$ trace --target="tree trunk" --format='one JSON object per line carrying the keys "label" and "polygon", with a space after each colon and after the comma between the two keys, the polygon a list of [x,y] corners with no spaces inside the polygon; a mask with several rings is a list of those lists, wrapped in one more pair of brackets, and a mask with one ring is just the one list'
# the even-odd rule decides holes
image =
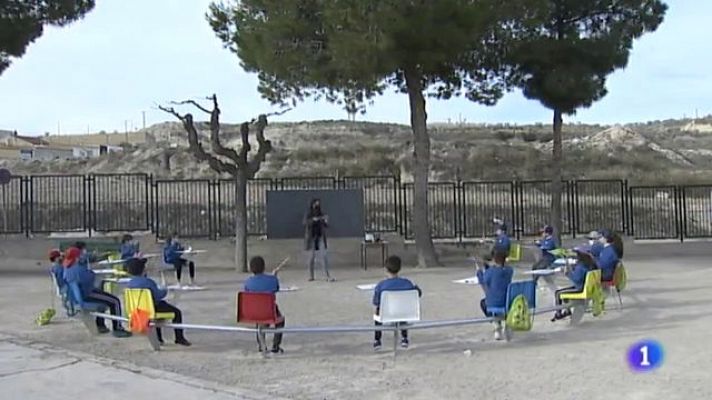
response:
{"label": "tree trunk", "polygon": [[247,175],[243,168],[239,168],[238,172],[235,176],[235,265],[237,271],[248,272],[247,261]]}
{"label": "tree trunk", "polygon": [[558,243],[561,244],[562,221],[562,164],[563,160],[562,145],[562,124],[563,126],[562,114],[559,109],[555,109],[553,121],[553,148],[551,184],[551,223],[554,229],[555,236],[558,240]]}
{"label": "tree trunk", "polygon": [[405,75],[409,98],[411,118],[411,126],[414,137],[414,170],[413,215],[413,229],[415,237],[415,243],[417,254],[418,267],[422,268],[439,265],[439,263],[432,240],[428,212],[428,179],[430,167],[430,141],[427,129],[427,119],[425,99],[423,95],[422,80],[421,75],[413,70],[406,70]]}

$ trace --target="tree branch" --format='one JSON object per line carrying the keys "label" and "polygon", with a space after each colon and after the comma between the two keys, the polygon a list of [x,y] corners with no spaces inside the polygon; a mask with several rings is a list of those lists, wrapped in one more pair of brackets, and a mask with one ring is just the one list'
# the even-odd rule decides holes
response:
{"label": "tree branch", "polygon": [[208,114],[211,114],[211,111],[207,109],[195,101],[193,100],[186,100],[178,102],[173,101],[169,103],[175,105],[192,105],[202,111]]}
{"label": "tree branch", "polygon": [[199,141],[197,129],[195,127],[192,114],[182,115],[175,111],[175,109],[168,107],[164,107],[159,105],[158,108],[163,111],[172,115],[182,122],[184,128],[188,134],[189,150],[197,160],[207,162],[212,169],[219,173],[227,173],[233,175],[233,176],[237,174],[237,166],[229,163],[224,162],[218,158],[206,152]]}
{"label": "tree branch", "polygon": [[[247,160],[246,153],[243,157],[242,150],[239,155],[234,149],[225,147],[221,144],[219,134],[220,136],[220,123],[219,118],[220,114],[220,110],[217,99],[217,97],[214,93],[210,98],[213,103],[213,109],[210,113],[211,117],[210,122],[210,127],[211,135],[210,135],[212,151],[216,154],[228,158],[239,168],[247,167]],[[244,148],[244,140],[243,142],[243,150]]]}
{"label": "tree branch", "polygon": [[248,176],[253,178],[260,168],[262,163],[264,162],[268,153],[273,149],[270,141],[265,139],[264,132],[265,129],[268,124],[267,116],[263,114],[259,116],[255,125],[256,131],[256,136],[259,144],[257,153],[252,160],[248,162],[247,168]]}

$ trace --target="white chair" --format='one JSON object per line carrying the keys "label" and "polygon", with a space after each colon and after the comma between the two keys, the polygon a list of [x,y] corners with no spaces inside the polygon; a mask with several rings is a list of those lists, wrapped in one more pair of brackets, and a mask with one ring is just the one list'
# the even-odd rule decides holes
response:
{"label": "white chair", "polygon": [[374,321],[378,322],[385,325],[388,324],[395,325],[394,336],[394,353],[397,349],[397,345],[400,334],[401,325],[419,321],[421,320],[420,295],[418,290],[405,290],[401,291],[383,291],[381,294],[379,315],[374,315]]}
{"label": "white chair", "polygon": [[158,271],[160,275],[161,279],[161,283],[163,287],[167,287],[167,280],[165,274],[170,271],[170,272],[175,271],[175,266],[164,261],[163,259],[163,261],[159,267],[158,266]]}

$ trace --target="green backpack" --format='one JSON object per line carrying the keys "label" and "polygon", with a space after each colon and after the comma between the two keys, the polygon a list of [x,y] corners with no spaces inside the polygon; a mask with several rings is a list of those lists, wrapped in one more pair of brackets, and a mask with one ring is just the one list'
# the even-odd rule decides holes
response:
{"label": "green backpack", "polygon": [[506,317],[506,324],[512,331],[528,331],[532,329],[532,319],[528,303],[524,295],[521,294],[516,296],[511,305]]}

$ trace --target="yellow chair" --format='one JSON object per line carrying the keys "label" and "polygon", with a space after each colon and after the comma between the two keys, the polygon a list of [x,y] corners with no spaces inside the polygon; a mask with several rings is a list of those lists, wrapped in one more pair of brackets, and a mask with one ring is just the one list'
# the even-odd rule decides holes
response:
{"label": "yellow chair", "polygon": [[152,296],[149,289],[124,289],[124,311],[127,318],[137,309],[143,310],[147,312],[152,323],[149,326],[148,338],[152,348],[156,351],[160,350],[160,346],[156,329],[163,323],[171,321],[175,318],[175,313],[171,312],[156,312]]}
{"label": "yellow chair", "polygon": [[522,255],[522,249],[520,244],[518,243],[513,243],[511,246],[509,254],[507,258],[508,261],[513,262],[517,262],[521,261]]}
{"label": "yellow chair", "polygon": [[564,293],[560,295],[560,299],[571,302],[572,304],[571,319],[571,323],[575,324],[579,323],[583,316],[590,300],[592,300],[596,290],[601,288],[601,270],[594,270],[588,272],[585,279],[583,291],[576,293]]}

